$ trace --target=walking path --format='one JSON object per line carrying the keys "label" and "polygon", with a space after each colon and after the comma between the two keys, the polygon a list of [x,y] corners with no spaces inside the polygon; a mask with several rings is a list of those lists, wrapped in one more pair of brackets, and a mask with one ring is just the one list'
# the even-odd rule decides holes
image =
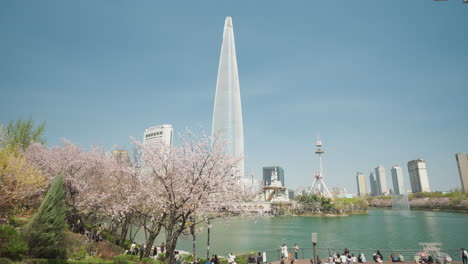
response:
{"label": "walking path", "polygon": [[[296,264],[311,264],[310,259],[298,259],[293,263]],[[460,261],[451,261],[450,264],[462,264],[462,262]],[[414,264],[414,261],[408,261],[404,262],[400,262],[400,263],[407,264]],[[396,264],[393,262],[387,261],[383,261],[383,263],[381,264]],[[279,261],[269,262],[272,264],[279,264],[281,260],[277,260]],[[322,260],[322,264],[326,264],[327,262],[327,260],[323,259]],[[291,262],[290,260],[286,260],[285,263],[286,264],[290,264]],[[375,264],[372,262],[366,262],[369,264]]]}

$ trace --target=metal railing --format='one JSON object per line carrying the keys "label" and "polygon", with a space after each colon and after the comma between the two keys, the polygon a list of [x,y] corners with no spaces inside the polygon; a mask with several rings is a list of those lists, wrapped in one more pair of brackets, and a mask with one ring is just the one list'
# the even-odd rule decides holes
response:
{"label": "metal railing", "polygon": [[[362,253],[364,254],[368,263],[373,263],[373,254],[378,250],[379,250],[383,257],[383,261],[391,261],[390,258],[391,254],[398,256],[400,253],[404,258],[405,262],[414,262],[414,257],[424,250],[420,249],[356,249],[350,248],[349,252],[357,257]],[[272,262],[280,260],[282,256],[282,252],[280,248],[276,249],[271,249],[238,255],[237,257],[248,258],[251,254],[256,258],[259,252],[266,254],[266,261],[264,258],[264,262]],[[333,256],[337,251],[340,255],[344,252],[342,248],[326,248],[316,247],[316,254],[322,261],[324,263],[328,262],[328,256]],[[297,259],[313,259],[313,247],[303,247],[298,250]],[[460,253],[460,249],[440,249],[438,252],[449,255],[453,261],[461,261]],[[293,248],[288,248],[288,257],[295,258],[295,252]],[[436,258],[435,253],[429,253],[432,254],[435,262],[436,262]]]}

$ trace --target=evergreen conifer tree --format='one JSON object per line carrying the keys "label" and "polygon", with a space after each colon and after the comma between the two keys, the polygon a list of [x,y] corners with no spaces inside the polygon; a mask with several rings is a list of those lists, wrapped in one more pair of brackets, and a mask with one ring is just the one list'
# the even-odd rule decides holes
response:
{"label": "evergreen conifer tree", "polygon": [[58,174],[55,178],[51,186],[38,211],[31,222],[28,231],[27,238],[29,246],[29,255],[34,258],[61,259],[65,258],[64,238],[66,211],[64,190],[63,183],[63,176]]}

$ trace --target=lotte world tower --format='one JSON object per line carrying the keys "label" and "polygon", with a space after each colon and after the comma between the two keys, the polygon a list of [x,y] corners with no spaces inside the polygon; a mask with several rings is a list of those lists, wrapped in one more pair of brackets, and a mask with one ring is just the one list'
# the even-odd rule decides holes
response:
{"label": "lotte world tower", "polygon": [[[214,106],[212,129],[212,136],[217,135],[229,141],[227,148],[227,152],[232,156],[236,158],[243,157],[244,153],[243,124],[239,81],[235,45],[232,20],[231,17],[227,17],[225,21],[222,45],[218,73]],[[242,160],[238,163],[237,170],[240,176],[244,178],[244,161]]]}

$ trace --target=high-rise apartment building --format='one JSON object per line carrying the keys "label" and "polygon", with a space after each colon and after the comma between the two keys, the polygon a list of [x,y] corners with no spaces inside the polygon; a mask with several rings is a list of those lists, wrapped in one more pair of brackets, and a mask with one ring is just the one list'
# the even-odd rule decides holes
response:
{"label": "high-rise apartment building", "polygon": [[357,183],[358,195],[361,196],[366,196],[368,192],[366,183],[365,179],[365,175],[362,173],[358,172],[356,176]]}
{"label": "high-rise apartment building", "polygon": [[271,166],[267,167],[263,167],[263,178],[264,186],[270,186],[271,184],[271,177],[274,170],[276,169],[277,173],[278,179],[281,183],[283,187],[285,187],[284,176],[284,170],[282,167],[276,166]]}
{"label": "high-rise apartment building", "polygon": [[430,189],[426,164],[424,159],[420,158],[416,160],[412,160],[408,162],[408,171],[411,185],[412,193],[423,192],[430,192]]}
{"label": "high-rise apartment building", "polygon": [[405,188],[404,185],[403,172],[402,168],[397,165],[394,165],[391,170],[392,179],[394,191],[395,194],[400,195],[405,194],[407,193]]}
{"label": "high-rise apartment building", "polygon": [[377,184],[374,172],[370,172],[369,178],[371,191],[371,196],[375,196],[379,195],[377,189]]}
{"label": "high-rise apartment building", "polygon": [[385,195],[389,194],[389,191],[386,178],[385,168],[381,165],[380,165],[375,168],[375,173],[377,185],[377,189],[378,195]]}
{"label": "high-rise apartment building", "polygon": [[456,156],[457,163],[460,177],[462,188],[462,192],[467,193],[468,193],[468,153],[457,153]]}
{"label": "high-rise apartment building", "polygon": [[153,144],[157,142],[162,142],[170,146],[172,146],[173,138],[173,129],[172,125],[166,125],[163,125],[151,127],[146,129],[144,133],[143,142],[144,145]]}

